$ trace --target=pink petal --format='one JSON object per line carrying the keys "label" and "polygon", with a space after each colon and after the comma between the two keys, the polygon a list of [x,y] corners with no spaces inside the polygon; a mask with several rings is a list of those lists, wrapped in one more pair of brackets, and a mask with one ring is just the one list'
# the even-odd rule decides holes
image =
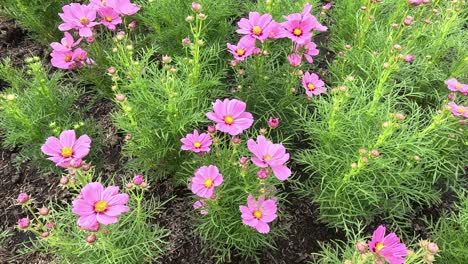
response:
{"label": "pink petal", "polygon": [[98,213],[96,216],[96,220],[101,224],[106,225],[113,224],[118,222],[118,218],[114,216],[110,216],[103,213]]}
{"label": "pink petal", "polygon": [[58,138],[54,137],[48,137],[44,145],[42,145],[41,150],[44,154],[51,156],[54,156],[61,155],[61,152],[62,146]]}
{"label": "pink petal", "polygon": [[291,177],[291,170],[287,167],[282,165],[280,166],[272,167],[273,172],[275,176],[276,177],[281,181],[282,181],[286,180],[290,175]]}
{"label": "pink petal", "polygon": [[125,193],[123,194],[118,194],[113,196],[108,200],[108,204],[109,206],[120,205],[125,205],[128,201],[129,197],[127,193],[126,195]]}
{"label": "pink petal", "polygon": [[130,210],[128,206],[120,205],[116,205],[108,208],[104,213],[106,215],[114,217],[118,216],[123,213],[129,212],[129,210]]}
{"label": "pink petal", "polygon": [[73,147],[73,153],[75,158],[83,158],[88,155],[91,145],[91,141],[90,137],[86,135],[82,135],[76,141]]}
{"label": "pink petal", "polygon": [[101,200],[101,195],[104,190],[104,188],[101,183],[97,182],[92,182],[83,187],[81,191],[81,194],[84,200],[89,203],[92,204]]}
{"label": "pink petal", "polygon": [[60,135],[60,142],[63,148],[64,147],[73,147],[76,139],[75,131],[73,130],[65,130],[67,131],[63,131]]}
{"label": "pink petal", "polygon": [[258,221],[258,223],[255,227],[256,230],[260,233],[265,234],[269,232],[270,230],[269,225],[261,221]]}

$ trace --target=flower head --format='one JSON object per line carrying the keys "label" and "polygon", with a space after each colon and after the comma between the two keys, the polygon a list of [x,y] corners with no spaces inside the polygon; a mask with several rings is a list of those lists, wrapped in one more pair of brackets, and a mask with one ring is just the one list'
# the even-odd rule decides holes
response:
{"label": "flower head", "polygon": [[209,152],[210,150],[210,146],[212,142],[210,135],[206,133],[199,134],[198,130],[194,130],[192,134],[188,133],[185,137],[180,140],[183,144],[181,148],[183,149],[181,150],[189,150],[197,153],[202,152]]}
{"label": "flower head", "polygon": [[297,67],[301,64],[302,60],[302,57],[299,55],[295,53],[293,53],[287,56],[288,60],[291,65],[291,66],[296,67]]}
{"label": "flower head", "polygon": [[312,55],[313,56],[317,56],[319,53],[319,51],[316,44],[310,40],[306,40],[303,45],[296,45],[296,53],[302,53],[306,59],[309,63],[313,63]]}
{"label": "flower head", "polygon": [[281,24],[285,30],[285,37],[289,38],[294,42],[298,44],[303,44],[307,41],[311,41],[312,35],[311,30],[324,31],[328,29],[319,23],[316,17],[310,14],[311,6],[310,4],[306,4],[301,14],[297,13],[292,14],[283,17],[287,20]]}
{"label": "flower head", "polygon": [[115,186],[111,186],[104,188],[102,184],[97,182],[92,182],[83,187],[77,199],[73,201],[73,205],[72,212],[75,214],[80,216],[76,223],[83,229],[93,229],[100,224],[106,225],[113,224],[118,222],[118,216],[129,211],[129,207],[125,206],[129,198],[128,194],[123,194],[119,193],[119,187]]}
{"label": "flower head", "polygon": [[53,137],[47,138],[46,143],[42,145],[41,150],[46,155],[50,156],[48,159],[54,162],[58,166],[68,168],[72,159],[81,159],[85,157],[89,153],[91,145],[91,139],[87,135],[83,135],[76,139],[75,130],[66,130],[60,134],[59,138]]}
{"label": "flower head", "polygon": [[227,47],[230,53],[233,54],[235,59],[239,61],[242,61],[247,57],[253,54],[255,47],[255,45],[254,40],[252,43],[252,39],[248,37],[242,37],[237,45],[233,45],[229,43],[227,43]]}
{"label": "flower head", "polygon": [[214,195],[214,188],[222,184],[223,182],[223,176],[219,172],[218,168],[212,164],[208,166],[203,166],[198,169],[195,173],[194,177],[191,178],[191,188],[192,192],[200,197],[205,198],[212,198]]}
{"label": "flower head", "polygon": [[105,26],[109,29],[111,30],[115,30],[117,25],[122,23],[122,20],[118,13],[112,8],[110,7],[104,7],[106,8],[102,8],[97,11],[99,15],[101,18],[101,24]]}
{"label": "flower head", "polygon": [[79,30],[79,35],[83,37],[90,37],[93,35],[92,30],[94,26],[100,24],[93,21],[96,19],[96,10],[88,5],[84,5],[76,3],[71,3],[73,4],[66,5],[62,7],[63,13],[59,13],[59,15],[62,19],[64,23],[59,25],[59,30],[63,31],[67,31],[72,29]]}
{"label": "flower head", "polygon": [[450,102],[448,105],[451,111],[454,116],[462,116],[468,118],[468,107],[462,105],[458,105],[454,102]]}
{"label": "flower head", "polygon": [[452,91],[457,91],[463,93],[468,93],[468,84],[464,84],[459,82],[457,79],[453,78],[446,80],[445,83],[446,84],[448,89]]}
{"label": "flower head", "polygon": [[81,42],[82,38],[80,38],[75,42],[73,37],[70,33],[66,32],[63,34],[65,35],[63,39],[62,37],[61,43],[55,42],[51,43],[50,45],[54,51],[60,51],[64,52],[67,51],[71,51],[73,47],[77,46],[80,42]]}
{"label": "flower head", "polygon": [[248,36],[253,39],[254,43],[256,38],[262,42],[268,38],[270,34],[271,29],[270,24],[272,21],[272,16],[269,14],[265,14],[261,15],[257,12],[249,12],[249,19],[243,18],[237,23],[240,28],[235,32]]}
{"label": "flower head", "polygon": [[257,136],[257,143],[253,139],[249,139],[247,143],[248,149],[256,156],[251,158],[251,161],[257,166],[261,168],[265,168],[270,167],[272,170],[275,177],[282,181],[286,180],[291,174],[291,170],[284,165],[289,159],[289,155],[286,151],[285,147],[281,144],[274,144],[263,136]]}
{"label": "flower head", "polygon": [[250,194],[247,199],[247,206],[240,205],[240,213],[241,211],[242,222],[246,225],[252,227],[260,233],[267,234],[270,230],[269,223],[275,220],[277,217],[276,213],[277,211],[276,199],[267,199],[263,196],[259,197],[258,201]]}
{"label": "flower head", "polygon": [[322,93],[326,92],[326,87],[324,86],[324,82],[319,78],[317,74],[313,73],[306,72],[303,77],[302,80],[303,86],[306,90],[306,93],[309,97],[322,94]]}
{"label": "flower head", "polygon": [[27,218],[22,218],[18,220],[18,226],[20,229],[24,229],[28,228],[30,224],[30,220]]}
{"label": "flower head", "polygon": [[142,175],[136,175],[135,177],[134,175],[133,181],[132,179],[133,184],[137,185],[141,185],[144,181],[144,176]]}
{"label": "flower head", "polygon": [[202,7],[201,4],[200,4],[196,2],[192,2],[191,7],[192,5],[192,9],[194,12],[198,12],[201,11]]}
{"label": "flower head", "polygon": [[400,264],[404,263],[407,252],[406,246],[402,243],[400,243],[400,240],[395,233],[391,233],[385,236],[386,228],[381,225],[374,232],[372,238],[368,243],[370,251],[379,255],[385,258],[385,260],[391,264]]}
{"label": "flower head", "polygon": [[131,0],[106,0],[108,6],[112,8],[119,14],[125,16],[130,16],[136,13],[140,10],[140,6],[134,4],[129,1]]}
{"label": "flower head", "polygon": [[253,123],[253,117],[251,113],[245,111],[246,107],[245,103],[239,100],[235,99],[225,99],[222,101],[218,99],[213,105],[213,111],[206,114],[207,118],[217,123],[216,125],[216,129],[234,136],[240,134],[245,130],[251,127]]}

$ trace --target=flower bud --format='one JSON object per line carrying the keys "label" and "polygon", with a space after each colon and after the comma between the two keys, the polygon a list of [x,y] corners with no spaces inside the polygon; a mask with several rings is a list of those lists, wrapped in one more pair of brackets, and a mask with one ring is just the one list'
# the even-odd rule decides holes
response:
{"label": "flower bud", "polygon": [[116,73],[116,69],[113,67],[109,67],[108,70],[108,74],[111,75],[115,74]]}
{"label": "flower bud", "polygon": [[402,49],[401,45],[397,44],[396,44],[392,47],[396,50],[401,50]]}
{"label": "flower bud", "polygon": [[18,220],[18,226],[20,229],[24,229],[28,228],[30,224],[30,220],[27,218],[22,218]]}
{"label": "flower bud", "polygon": [[165,64],[167,64],[171,62],[172,62],[172,58],[170,56],[164,55],[162,58],[162,62]]}
{"label": "flower bud", "polygon": [[434,255],[438,253],[439,249],[438,245],[435,243],[432,242],[427,245],[427,249],[430,253]]}
{"label": "flower bud", "polygon": [[238,144],[242,141],[241,140],[239,137],[235,136],[235,138],[234,136],[232,140],[233,144]]}
{"label": "flower bud", "polygon": [[47,238],[49,236],[49,232],[45,231],[47,232],[43,232],[41,235],[42,238]]}
{"label": "flower bud", "polygon": [[93,234],[86,237],[86,242],[90,244],[94,243],[97,239],[97,237]]}
{"label": "flower bud", "polygon": [[140,186],[143,188],[145,188],[149,187],[148,183],[146,182],[142,182]]}
{"label": "flower bud", "polygon": [[210,134],[216,133],[216,129],[215,126],[211,125],[209,125],[207,129]]}
{"label": "flower bud", "polygon": [[404,117],[406,116],[400,113],[396,113],[398,114],[395,114],[396,119],[397,119],[401,121],[405,120],[406,117]]}
{"label": "flower bud", "polygon": [[185,21],[190,23],[194,21],[194,17],[192,16],[187,16],[185,20],[187,20]]}
{"label": "flower bud", "polygon": [[120,102],[126,101],[125,100],[125,95],[123,94],[116,94],[116,96],[115,96],[117,101]]}
{"label": "flower bud", "polygon": [[422,240],[419,242],[419,246],[422,248],[427,249],[427,247],[429,243],[429,241],[427,240]]}
{"label": "flower bud", "polygon": [[279,123],[279,118],[274,118],[270,116],[268,121],[268,125],[270,128],[274,128],[278,127]]}
{"label": "flower bud", "polygon": [[20,204],[23,204],[29,201],[29,196],[25,193],[20,193],[17,198],[17,202]]}
{"label": "flower bud", "polygon": [[257,174],[258,178],[261,179],[266,179],[268,175],[268,171],[264,169],[262,169],[258,171]]}
{"label": "flower bud", "polygon": [[192,5],[192,9],[194,12],[198,12],[202,10],[202,8],[201,4],[200,4],[196,2],[192,2],[191,7]]}
{"label": "flower bud", "polygon": [[352,264],[354,263],[350,260],[348,259],[344,261],[344,264]]}
{"label": "flower bud", "polygon": [[202,39],[198,39],[200,40],[197,40],[197,45],[200,46],[204,46],[205,43],[204,42]]}
{"label": "flower bud", "polygon": [[96,40],[95,39],[94,37],[87,37],[86,39],[87,43],[91,44],[92,43]]}
{"label": "flower bud", "polygon": [[202,20],[205,20],[206,19],[206,15],[202,13],[201,13],[197,15],[198,18]]}
{"label": "flower bud", "polygon": [[43,207],[39,209],[39,214],[42,216],[47,216],[49,213],[49,209],[45,207]]}
{"label": "flower bud", "polygon": [[408,26],[412,24],[413,22],[413,17],[411,16],[407,16],[404,21],[404,25]]}
{"label": "flower bud", "polygon": [[127,140],[127,141],[132,139],[132,134],[128,134],[125,136],[125,140]]}
{"label": "flower bud", "polygon": [[263,135],[267,134],[267,130],[265,128],[261,128],[259,131],[260,134]]}
{"label": "flower bud", "polygon": [[89,170],[91,166],[90,163],[86,163],[82,165],[81,169],[84,171],[88,171]]}
{"label": "flower bud", "polygon": [[69,181],[71,184],[75,184],[76,183],[76,179],[73,177],[72,178],[71,177]]}
{"label": "flower bud", "polygon": [[362,160],[364,163],[368,163],[369,161],[369,159],[367,157],[363,157]]}
{"label": "flower bud", "polygon": [[424,261],[427,263],[433,263],[435,259],[435,257],[431,254],[426,254],[428,255],[424,256]]}
{"label": "flower bud", "polygon": [[409,54],[405,56],[404,61],[407,63],[411,63],[414,59],[414,55]]}
{"label": "flower bud", "polygon": [[83,162],[81,158],[75,158],[70,161],[70,165],[74,168],[79,168],[81,167]]}
{"label": "flower bud", "polygon": [[127,183],[125,186],[126,189],[129,190],[133,188],[134,186],[134,184],[132,183]]}
{"label": "flower bud", "polygon": [[64,185],[68,184],[69,180],[70,179],[66,176],[63,176],[60,180],[60,184],[63,185]]}
{"label": "flower bud", "polygon": [[359,152],[360,154],[365,155],[367,152],[367,150],[365,149],[360,149]]}
{"label": "flower bud", "polygon": [[353,168],[357,168],[357,164],[356,163],[352,163],[351,166]]}
{"label": "flower bud", "polygon": [[378,157],[380,154],[378,150],[374,149],[372,150],[371,151],[371,155],[375,157]]}
{"label": "flower bud", "polygon": [[132,21],[128,24],[128,28],[131,29],[136,28],[137,24],[137,22],[136,21]]}
{"label": "flower bud", "polygon": [[447,100],[453,101],[455,99],[455,95],[453,93],[449,93],[451,94],[448,94],[447,98],[449,99]]}
{"label": "flower bud", "polygon": [[190,45],[191,42],[189,38],[186,38],[182,39],[182,44],[183,46],[187,46]]}
{"label": "flower bud", "polygon": [[128,51],[133,51],[133,45],[127,45],[126,48]]}
{"label": "flower bud", "polygon": [[118,39],[116,40],[123,40],[125,37],[125,32],[123,31],[119,31],[117,34],[116,38]]}
{"label": "flower bud", "polygon": [[358,241],[355,246],[356,250],[360,253],[362,254],[367,253],[368,249],[368,244],[366,242],[362,241]]}
{"label": "flower bud", "polygon": [[141,185],[142,184],[144,180],[144,176],[142,175],[138,175],[134,176],[133,180],[133,184],[137,185]]}
{"label": "flower bud", "polygon": [[246,157],[241,157],[239,161],[240,164],[243,165],[247,163],[248,162],[248,158]]}
{"label": "flower bud", "polygon": [[234,60],[233,59],[230,63],[232,67],[234,67],[238,66],[239,62],[240,61]]}

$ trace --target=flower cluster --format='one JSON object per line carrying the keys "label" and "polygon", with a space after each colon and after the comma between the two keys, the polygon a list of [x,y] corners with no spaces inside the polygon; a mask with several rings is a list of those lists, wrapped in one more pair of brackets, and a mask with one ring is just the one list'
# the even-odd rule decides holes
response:
{"label": "flower cluster", "polygon": [[[455,95],[454,94],[450,94],[448,99],[452,100],[447,106],[454,116],[468,118],[468,107],[454,102],[453,99],[455,99]],[[451,78],[444,82],[449,90],[454,92],[458,92],[467,97],[468,93],[468,84],[464,84],[460,82],[456,79],[455,78]]]}
{"label": "flower cluster", "polygon": [[[88,5],[76,3],[72,3],[62,7],[63,13],[58,14],[63,22],[58,26],[59,30],[64,31],[65,36],[60,43],[56,42],[51,43],[52,51],[51,55],[52,59],[51,62],[53,66],[62,69],[67,69],[81,68],[86,64],[94,64],[93,60],[89,58],[87,52],[80,48],[75,48],[81,41],[84,36],[89,44],[94,41],[94,27],[100,25],[104,26],[111,30],[115,30],[117,25],[122,24],[122,16],[129,16],[134,14],[141,8],[129,1],[131,0],[91,0]],[[71,34],[66,31],[77,30],[79,37],[76,42]],[[135,22],[131,22],[130,27],[134,27]]]}
{"label": "flower cluster", "polygon": [[[246,103],[236,99],[217,100],[213,104],[213,111],[206,114],[207,118],[215,122],[215,126],[208,126],[208,133],[200,133],[196,130],[181,139],[182,145],[181,149],[191,151],[200,154],[207,154],[211,151],[210,147],[213,143],[215,148],[220,144],[220,140],[216,135],[217,131],[223,132],[232,136],[231,144],[236,148],[245,146],[240,144],[241,140],[238,136],[251,127],[254,121],[252,114],[246,111]],[[241,157],[238,162],[242,168],[242,177],[247,177],[248,165],[249,160],[258,168],[257,175],[260,185],[264,185],[269,175],[273,174],[278,180],[283,181],[291,176],[291,170],[284,164],[289,160],[290,156],[282,144],[274,144],[263,135],[259,135],[256,140],[252,139],[247,140],[246,147],[253,155],[250,159],[246,157]],[[241,205],[240,209],[242,221],[245,225],[249,226],[261,233],[268,233],[270,229],[268,224],[277,218],[277,197],[267,198],[262,191],[257,200],[251,192],[247,198],[247,206]],[[201,214],[209,214],[209,200],[219,199],[215,191],[224,183],[225,179],[217,166],[211,164],[197,169],[194,175],[190,180],[190,188],[193,193],[202,199],[194,203],[193,207],[200,210]],[[271,128],[276,128],[279,124],[279,119],[270,117],[267,124]]]}
{"label": "flower cluster", "polygon": [[49,237],[50,232],[55,226],[54,222],[51,221],[49,213],[49,209],[46,207],[42,207],[38,209],[33,208],[34,203],[28,194],[24,193],[20,193],[16,200],[17,204],[19,205],[33,216],[32,219],[25,217],[18,219],[17,226],[20,230],[25,231],[32,231],[37,233],[41,238],[45,238]]}
{"label": "flower cluster", "polygon": [[[242,18],[238,23],[239,28],[236,32],[243,36],[236,45],[228,43],[227,48],[237,61],[242,61],[249,56],[261,53],[261,49],[256,47],[257,39],[261,44],[268,40],[288,38],[292,41],[294,53],[288,56],[289,61],[293,66],[297,66],[301,63],[303,55],[309,63],[313,62],[312,56],[315,56],[319,54],[316,44],[312,41],[312,31],[326,31],[327,28],[319,23],[316,17],[310,14],[311,8],[311,4],[306,4],[301,13],[295,13],[283,17],[286,21],[279,23],[272,19],[272,14],[261,14],[257,12],[250,12],[248,18]],[[237,63],[233,63],[235,66]]]}

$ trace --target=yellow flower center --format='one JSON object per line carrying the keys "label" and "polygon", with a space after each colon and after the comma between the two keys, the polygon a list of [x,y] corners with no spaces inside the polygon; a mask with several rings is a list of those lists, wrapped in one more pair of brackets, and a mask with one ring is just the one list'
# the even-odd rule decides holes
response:
{"label": "yellow flower center", "polygon": [[229,125],[233,124],[234,120],[232,116],[225,116],[224,118],[224,122]]}
{"label": "yellow flower center", "polygon": [[268,155],[266,155],[262,158],[266,161],[273,159],[272,158],[272,156],[267,154]]}
{"label": "yellow flower center", "polygon": [[72,58],[72,56],[68,55],[66,55],[65,58],[65,62],[70,62]]}
{"label": "yellow flower center", "polygon": [[195,148],[200,148],[201,147],[201,143],[197,141],[198,142],[194,142],[193,145]]}
{"label": "yellow flower center", "polygon": [[300,28],[296,28],[293,30],[293,34],[296,36],[298,36],[302,35],[302,30]]}
{"label": "yellow flower center", "polygon": [[262,217],[262,213],[258,210],[255,210],[253,214],[253,215],[256,219],[260,219]]}
{"label": "yellow flower center", "polygon": [[80,23],[85,26],[89,24],[89,22],[88,18],[84,17],[81,17],[80,19]]}
{"label": "yellow flower center", "polygon": [[210,178],[209,178],[205,180],[203,184],[206,188],[208,188],[212,187],[213,183],[213,180]]}
{"label": "yellow flower center", "polygon": [[72,148],[70,147],[64,147],[61,149],[61,153],[62,157],[63,157],[67,158],[72,156],[73,152]]}
{"label": "yellow flower center", "polygon": [[462,85],[460,83],[456,83],[455,86],[455,88],[460,89],[462,88]]}
{"label": "yellow flower center", "polygon": [[102,201],[98,201],[95,205],[95,212],[100,213],[104,212],[105,211],[108,209],[108,203],[106,201],[100,200]]}
{"label": "yellow flower center", "polygon": [[238,51],[236,51],[239,56],[243,56],[245,54],[245,50],[240,48],[238,49],[236,50]]}
{"label": "yellow flower center", "polygon": [[262,28],[259,26],[254,26],[252,30],[254,34],[255,35],[260,36],[258,35],[262,34]]}
{"label": "yellow flower center", "polygon": [[311,83],[310,82],[307,86],[309,90],[314,90],[315,88],[315,86]]}
{"label": "yellow flower center", "polygon": [[105,19],[107,22],[112,22],[112,18],[110,16],[106,16]]}
{"label": "yellow flower center", "polygon": [[459,113],[465,113],[466,111],[464,107],[459,107],[458,110]]}
{"label": "yellow flower center", "polygon": [[384,248],[384,244],[382,242],[378,242],[380,243],[377,243],[375,247],[375,251],[378,252]]}

